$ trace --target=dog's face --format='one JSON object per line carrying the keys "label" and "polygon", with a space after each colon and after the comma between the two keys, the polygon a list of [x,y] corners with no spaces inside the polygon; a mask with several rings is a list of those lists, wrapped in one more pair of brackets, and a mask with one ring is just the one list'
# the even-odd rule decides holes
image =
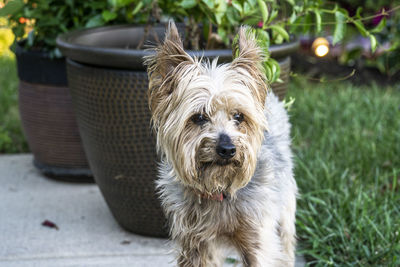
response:
{"label": "dog's face", "polygon": [[168,29],[164,43],[156,49],[156,54],[147,59],[150,83],[149,90],[149,101],[152,114],[153,124],[157,133],[157,147],[167,161],[171,164],[178,179],[186,186],[190,187],[203,194],[212,194],[224,192],[234,196],[235,192],[246,185],[250,180],[255,170],[258,152],[263,139],[263,133],[266,128],[266,123],[263,111],[267,88],[261,65],[263,58],[261,51],[256,44],[254,37],[243,28],[239,31],[238,50],[239,56],[230,64],[216,66],[216,61],[205,63],[188,55],[184,50],[175,25],[171,24]]}

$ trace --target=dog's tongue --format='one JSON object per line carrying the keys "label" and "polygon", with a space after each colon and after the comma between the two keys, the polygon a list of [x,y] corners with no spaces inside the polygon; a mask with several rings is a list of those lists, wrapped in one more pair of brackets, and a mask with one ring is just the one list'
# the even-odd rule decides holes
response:
{"label": "dog's tongue", "polygon": [[202,197],[208,199],[222,202],[224,197],[222,191],[221,193],[217,193],[212,195],[203,194]]}
{"label": "dog's tongue", "polygon": [[222,200],[223,202],[223,193],[221,192],[222,193],[212,195],[211,198],[211,199],[216,200],[221,202]]}

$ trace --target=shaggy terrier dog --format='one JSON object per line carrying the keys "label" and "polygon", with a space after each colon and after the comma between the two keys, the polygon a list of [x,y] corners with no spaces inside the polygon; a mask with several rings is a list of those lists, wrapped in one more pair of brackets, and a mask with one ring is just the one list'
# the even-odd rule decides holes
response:
{"label": "shaggy terrier dog", "polygon": [[293,177],[290,144],[290,127],[287,114],[282,103],[269,91],[262,65],[264,58],[262,51],[257,45],[254,34],[245,27],[241,27],[234,54],[238,56],[229,64],[217,65],[216,59],[211,62],[187,55],[174,23],[170,23],[163,44],[156,48],[156,53],[146,59],[150,83],[149,88],[149,103],[152,113],[152,122],[157,135],[157,147],[162,159],[157,186],[165,213],[169,221],[171,238],[177,243],[180,249],[177,261],[179,266],[201,267],[222,266],[224,259],[221,249],[227,246],[235,248],[241,257],[244,266],[293,266],[295,245],[295,215],[297,186]]}

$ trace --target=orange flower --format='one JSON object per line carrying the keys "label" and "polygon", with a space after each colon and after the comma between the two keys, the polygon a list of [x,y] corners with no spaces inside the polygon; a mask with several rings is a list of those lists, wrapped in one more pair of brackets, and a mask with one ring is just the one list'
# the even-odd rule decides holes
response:
{"label": "orange flower", "polygon": [[23,24],[27,22],[27,19],[23,17],[20,17],[19,20],[20,23]]}

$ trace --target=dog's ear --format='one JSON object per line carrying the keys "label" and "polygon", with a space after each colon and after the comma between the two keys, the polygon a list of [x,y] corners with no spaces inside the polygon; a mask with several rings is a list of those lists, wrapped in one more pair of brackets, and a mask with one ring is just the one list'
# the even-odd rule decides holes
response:
{"label": "dog's ear", "polygon": [[177,28],[174,22],[170,21],[168,27],[166,31],[165,38],[163,44],[159,46],[156,50],[156,54],[154,58],[154,70],[163,78],[170,74],[180,63],[187,61],[191,61],[191,57],[184,51],[183,44],[178,32]]}
{"label": "dog's ear", "polygon": [[252,29],[246,26],[242,26],[239,30],[237,38],[233,45],[233,55],[235,58],[230,66],[237,69],[245,70],[251,77],[256,82],[256,86],[250,86],[249,90],[250,89],[257,100],[264,106],[268,88],[268,84],[266,78],[264,69],[263,64],[265,57],[264,53],[257,43],[256,37]]}
{"label": "dog's ear", "polygon": [[152,55],[145,57],[145,64],[147,68],[149,80],[149,102],[150,108],[154,115],[155,110],[159,103],[163,102],[174,90],[177,80],[177,75],[174,75],[178,70],[181,67],[186,64],[193,63],[193,59],[184,51],[183,44],[175,24],[174,22],[170,21],[165,36],[164,42],[154,49]]}

